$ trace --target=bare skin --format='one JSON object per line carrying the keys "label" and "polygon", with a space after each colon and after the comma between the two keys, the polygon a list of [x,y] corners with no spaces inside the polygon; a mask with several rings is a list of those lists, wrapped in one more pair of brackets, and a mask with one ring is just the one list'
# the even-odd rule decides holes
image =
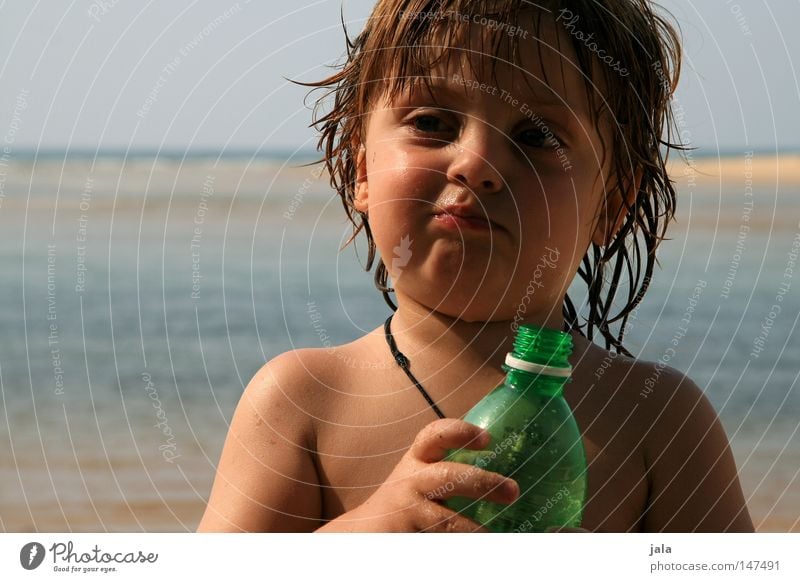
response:
{"label": "bare skin", "polygon": [[[208,508],[197,531],[481,531],[477,525],[424,496],[454,477],[440,461],[447,446],[480,445],[477,432],[452,436],[468,424],[456,420],[502,379],[502,371],[486,364],[469,379],[462,367],[439,365],[447,359],[414,353],[397,342],[412,360],[412,370],[449,418],[440,421],[392,358],[380,327],[362,338],[335,350],[307,349],[285,353],[266,365],[250,383],[233,420]],[[662,369],[655,389],[645,399],[641,393],[644,379],[653,374],[655,365],[618,356],[611,359],[599,381],[594,375],[609,352],[573,333],[573,379],[564,392],[581,428],[589,466],[589,489],[582,527],[591,531],[753,531],[727,440],[716,416],[696,385],[671,368]],[[506,496],[499,487],[505,480],[480,470],[474,481],[465,481],[465,488],[481,482],[475,491],[461,491],[476,498],[488,493],[494,502],[510,502],[517,494]]]}

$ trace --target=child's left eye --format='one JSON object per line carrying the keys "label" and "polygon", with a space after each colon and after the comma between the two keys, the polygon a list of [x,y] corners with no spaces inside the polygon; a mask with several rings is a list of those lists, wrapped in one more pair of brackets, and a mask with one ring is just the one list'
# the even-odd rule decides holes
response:
{"label": "child's left eye", "polygon": [[429,133],[441,133],[447,129],[443,122],[440,118],[430,114],[423,114],[415,117],[412,121],[414,128],[422,132]]}
{"label": "child's left eye", "polygon": [[520,133],[520,138],[523,143],[528,146],[539,148],[547,146],[555,148],[560,146],[561,144],[560,140],[551,132],[547,132],[537,128],[525,130]]}

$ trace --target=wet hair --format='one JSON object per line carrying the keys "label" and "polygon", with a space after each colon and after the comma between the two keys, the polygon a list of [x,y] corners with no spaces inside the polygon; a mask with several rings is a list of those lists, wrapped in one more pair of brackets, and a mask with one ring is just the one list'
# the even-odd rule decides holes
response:
{"label": "wet hair", "polygon": [[[362,32],[353,40],[344,29],[347,48],[346,58],[335,73],[320,81],[302,84],[327,91],[315,102],[313,125],[320,133],[318,150],[354,230],[344,249],[363,230],[367,237],[368,253],[365,270],[370,271],[377,255],[367,215],[354,208],[357,152],[366,134],[366,122],[375,101],[385,94],[390,99],[418,82],[430,87],[431,72],[441,60],[458,51],[487,56],[519,66],[519,30],[509,28],[519,22],[523,12],[532,14],[538,40],[543,15],[548,15],[561,36],[560,25],[568,35],[586,85],[592,124],[606,119],[612,128],[612,144],[602,143],[603,162],[610,144],[611,172],[621,193],[629,190],[637,170],[642,174],[632,206],[625,201],[621,211],[628,214],[610,244],[600,247],[592,241],[577,272],[587,285],[589,311],[584,334],[573,302],[567,293],[563,303],[564,331],[575,330],[592,340],[595,326],[605,339],[606,348],[632,356],[622,344],[628,317],[642,299],[650,283],[657,249],[675,212],[675,190],[665,168],[671,149],[687,149],[671,139],[677,133],[671,100],[680,72],[681,49],[678,31],[646,0],[577,0],[528,2],[524,0],[378,0]],[[388,271],[379,257],[373,281],[391,309],[398,309],[389,296]],[[628,275],[628,296],[625,306],[614,316],[610,312],[625,267]],[[609,325],[621,321],[617,337],[611,332]],[[333,103],[326,114],[322,111],[332,95]],[[470,34],[475,27],[482,27],[481,35]]]}

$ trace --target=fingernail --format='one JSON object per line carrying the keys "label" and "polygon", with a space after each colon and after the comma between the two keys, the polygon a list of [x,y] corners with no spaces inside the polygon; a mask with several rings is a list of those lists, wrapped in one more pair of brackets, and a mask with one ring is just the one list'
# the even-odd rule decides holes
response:
{"label": "fingernail", "polygon": [[503,487],[503,491],[506,496],[513,499],[517,497],[519,493],[519,488],[515,481],[509,480],[504,483]]}

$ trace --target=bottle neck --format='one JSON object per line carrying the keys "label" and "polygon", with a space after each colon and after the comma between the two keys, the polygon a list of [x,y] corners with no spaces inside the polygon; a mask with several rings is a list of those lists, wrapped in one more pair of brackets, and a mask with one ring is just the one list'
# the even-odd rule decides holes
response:
{"label": "bottle neck", "polygon": [[529,391],[538,394],[548,396],[561,396],[563,392],[563,387],[565,383],[573,381],[568,377],[559,377],[528,372],[505,365],[503,367],[506,372],[506,384],[514,389],[522,391]]}

